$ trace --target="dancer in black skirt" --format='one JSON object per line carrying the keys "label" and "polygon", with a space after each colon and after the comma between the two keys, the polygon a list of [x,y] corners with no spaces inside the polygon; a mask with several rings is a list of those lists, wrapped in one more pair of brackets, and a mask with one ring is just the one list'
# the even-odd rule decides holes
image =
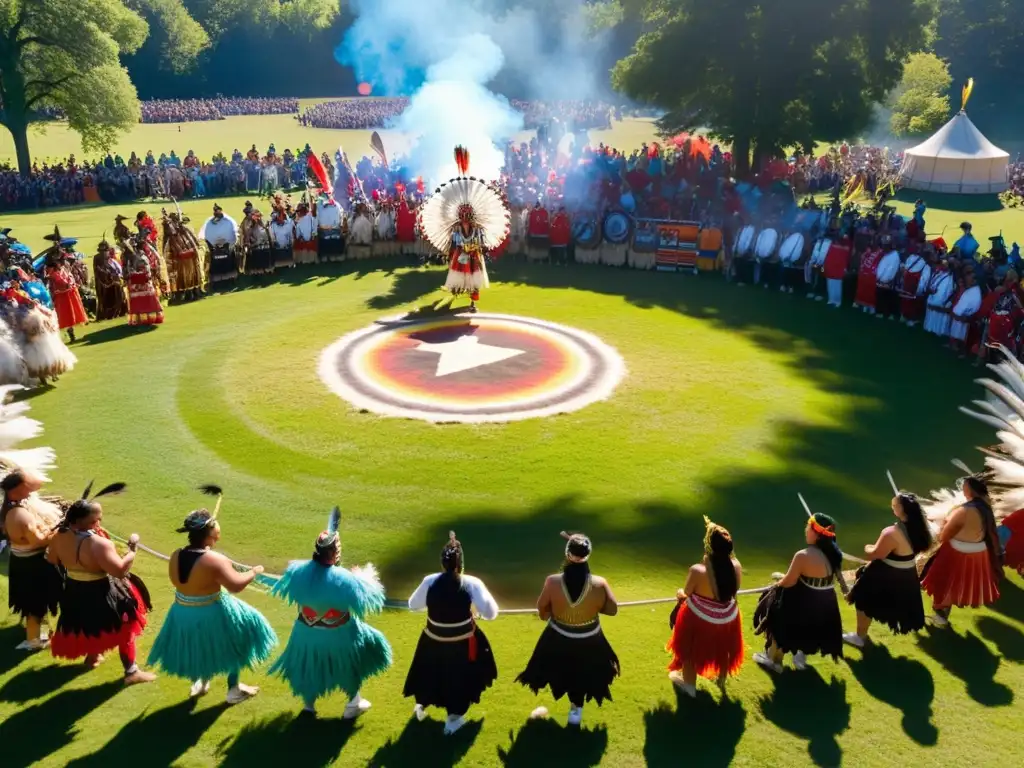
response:
{"label": "dancer in black skirt", "polygon": [[497,676],[496,664],[487,638],[476,624],[473,614],[474,607],[482,619],[493,620],[498,615],[498,605],[480,579],[464,574],[464,560],[462,548],[453,531],[442,552],[442,572],[427,576],[409,599],[409,609],[415,611],[427,609],[427,624],[420,637],[402,694],[416,700],[414,711],[419,720],[426,718],[425,708],[432,706],[445,709],[448,714],[443,733],[452,734],[465,724],[465,715],[471,704],[479,703],[482,692],[492,685]]}
{"label": "dancer in black skirt", "polygon": [[887,625],[895,634],[904,634],[921,630],[925,624],[924,608],[915,557],[931,547],[932,538],[918,499],[914,494],[902,492],[892,499],[891,507],[898,522],[883,529],[875,545],[865,545],[865,552],[870,562],[858,569],[856,581],[846,600],[857,608],[857,631],[843,635],[844,642],[859,648],[864,647],[872,621],[877,620]]}
{"label": "dancer in black skirt", "polygon": [[[619,660],[602,632],[598,614],[613,616],[618,612],[617,602],[606,580],[591,574],[588,562],[592,549],[591,541],[583,534],[563,534],[567,542],[562,573],[547,577],[537,604],[539,617],[547,622],[526,668],[516,679],[535,693],[548,686],[556,702],[567,694],[571,705],[568,720],[569,725],[580,725],[584,702],[594,700],[600,706],[604,699],[611,700],[610,685],[620,673]],[[540,707],[533,716],[546,716],[546,709]]]}
{"label": "dancer in black skirt", "polygon": [[17,646],[17,650],[36,651],[47,647],[49,640],[41,628],[48,616],[56,615],[64,582],[62,571],[46,559],[46,549],[55,534],[55,526],[59,521],[61,513],[58,507],[37,497],[43,480],[35,473],[15,468],[0,481],[0,489],[5,494],[0,509],[0,529],[6,532],[11,544],[11,557],[9,565],[9,605],[11,612],[25,621],[27,637]]}
{"label": "dancer in black skirt", "polygon": [[[47,554],[49,561],[66,569],[67,581],[60,603],[60,617],[50,645],[54,657],[68,659],[85,658],[87,667],[97,667],[106,652],[117,648],[124,670],[124,685],[152,682],[156,676],[140,669],[136,662],[136,639],[146,627],[149,598],[144,583],[130,571],[138,544],[138,536],[133,534],[128,542],[129,553],[121,557],[101,525],[103,510],[98,502],[88,499],[91,483],[82,498],[71,505],[60,524],[57,534],[51,542]],[[96,498],[123,490],[124,483],[116,483],[96,493]]]}
{"label": "dancer in black skirt", "polygon": [[819,653],[837,658],[842,656],[843,648],[841,616],[833,582],[838,579],[844,595],[848,590],[841,574],[842,554],[836,541],[835,522],[831,517],[820,513],[810,516],[806,530],[807,547],[796,553],[785,576],[761,596],[754,614],[755,632],[766,636],[766,651],[753,656],[755,662],[770,671],[781,672],[784,653],[792,653],[796,669],[805,669],[806,655]]}

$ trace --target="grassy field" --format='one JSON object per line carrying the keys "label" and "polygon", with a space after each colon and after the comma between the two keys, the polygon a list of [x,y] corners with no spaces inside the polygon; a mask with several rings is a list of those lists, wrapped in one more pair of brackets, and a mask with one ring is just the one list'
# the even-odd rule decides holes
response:
{"label": "grassy field", "polygon": [[[60,459],[53,490],[75,495],[89,481],[128,480],[130,491],[106,504],[106,525],[166,553],[180,542],[173,530],[201,498],[192,488],[213,481],[226,487],[223,548],[234,557],[278,571],[290,557],[305,557],[332,504],[343,509],[343,561],[377,563],[391,597],[401,599],[435,566],[447,530],[455,529],[466,547],[469,571],[485,578],[503,607],[528,607],[561,558],[560,529],[585,530],[595,541],[594,569],[610,579],[621,601],[672,595],[700,553],[704,513],[734,530],[746,586],[763,585],[802,543],[801,491],[812,507],[835,515],[843,548],[856,552],[889,520],[886,468],[905,486],[922,492],[953,481],[952,456],[980,465],[972,446],[992,442],[990,433],[955,410],[979,393],[971,370],[919,331],[757,289],[732,287],[715,278],[503,263],[496,268],[483,308],[568,324],[597,334],[623,354],[630,373],[612,399],[569,415],[506,425],[436,426],[357,413],[328,391],[315,374],[319,351],[342,334],[436,297],[443,273],[372,262],[288,273],[281,282],[170,309],[164,327],[137,332],[119,323],[92,325],[75,348],[81,364],[52,390],[33,395],[32,405]],[[704,689],[696,701],[679,701],[665,676],[668,605],[625,609],[604,626],[624,665],[613,703],[587,708],[582,731],[565,731],[566,702],[552,706],[554,722],[526,722],[538,699],[514,683],[542,626],[532,617],[503,617],[487,626],[501,676],[458,736],[444,739],[438,719],[417,723],[400,692],[423,618],[391,610],[375,622],[394,644],[395,667],[364,690],[375,708],[355,725],[339,720],[344,701],[331,698],[316,723],[296,718],[299,706],[279,681],[250,674],[264,689],[256,701],[225,709],[222,682],[192,711],[184,682],[164,676],[154,685],[121,691],[115,659],[95,672],[13,652],[20,630],[10,622],[0,627],[0,735],[5,765],[105,765],[128,754],[155,766],[305,763],[353,766],[463,765],[754,766],[956,764],[1003,766],[1020,763],[1018,693],[1024,684],[1024,582],[1013,576],[994,609],[955,615],[955,629],[899,639],[877,629],[878,646],[772,679],[749,662],[725,701]],[[172,595],[161,561],[139,556],[157,605],[141,649],[148,651]],[[262,593],[249,598],[286,639],[294,612]],[[741,602],[748,623],[755,603]]]}

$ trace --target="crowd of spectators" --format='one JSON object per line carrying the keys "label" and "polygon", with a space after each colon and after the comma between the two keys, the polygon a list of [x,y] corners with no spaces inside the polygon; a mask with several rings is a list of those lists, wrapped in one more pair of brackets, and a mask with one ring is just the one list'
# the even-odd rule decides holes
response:
{"label": "crowd of spectators", "polygon": [[150,100],[141,102],[141,123],[175,123],[220,120],[228,116],[255,115],[296,114],[299,110],[298,100],[293,98],[218,97],[213,99]]}
{"label": "crowd of spectators", "polygon": [[1011,207],[1018,208],[1024,207],[1024,162],[1018,160],[1011,164],[1008,169],[1009,188],[1003,196],[1004,202]]}

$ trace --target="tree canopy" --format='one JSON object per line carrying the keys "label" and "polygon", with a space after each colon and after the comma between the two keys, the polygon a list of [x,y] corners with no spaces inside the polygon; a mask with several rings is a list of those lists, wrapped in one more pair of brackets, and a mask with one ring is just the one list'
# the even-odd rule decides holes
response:
{"label": "tree canopy", "polygon": [[137,51],[149,37],[151,20],[161,26],[167,38],[162,51],[172,69],[181,71],[211,44],[211,38],[242,18],[252,18],[253,13],[269,21],[314,27],[329,24],[339,10],[339,0],[113,0],[0,0],[0,121],[13,135],[20,172],[29,172],[28,128],[44,108],[60,108],[67,116],[69,125],[81,134],[86,150],[103,149],[110,145],[117,131],[132,126],[139,118],[138,93],[120,59]]}
{"label": "tree canopy", "polygon": [[732,144],[740,170],[745,170],[751,150],[755,160],[776,154],[788,147],[812,148],[817,141],[835,141],[855,134],[870,124],[873,109],[899,81],[906,55],[924,46],[935,8],[930,0],[762,0],[627,0],[626,13],[641,12],[648,26],[631,53],[613,68],[613,83],[625,95],[667,111],[659,126],[666,133],[700,128]]}
{"label": "tree canopy", "polygon": [[892,113],[890,123],[893,134],[898,137],[929,134],[942,125],[949,118],[950,106],[948,91],[952,81],[947,64],[933,53],[921,52],[912,54],[905,63],[901,81],[891,96]]}

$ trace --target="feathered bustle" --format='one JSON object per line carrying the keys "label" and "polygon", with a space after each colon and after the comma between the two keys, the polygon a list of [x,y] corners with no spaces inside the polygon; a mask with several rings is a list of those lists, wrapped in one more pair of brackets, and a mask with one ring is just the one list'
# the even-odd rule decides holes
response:
{"label": "feathered bustle", "polygon": [[455,160],[461,176],[465,176],[468,174],[470,157],[468,149],[460,145],[455,147]]}

